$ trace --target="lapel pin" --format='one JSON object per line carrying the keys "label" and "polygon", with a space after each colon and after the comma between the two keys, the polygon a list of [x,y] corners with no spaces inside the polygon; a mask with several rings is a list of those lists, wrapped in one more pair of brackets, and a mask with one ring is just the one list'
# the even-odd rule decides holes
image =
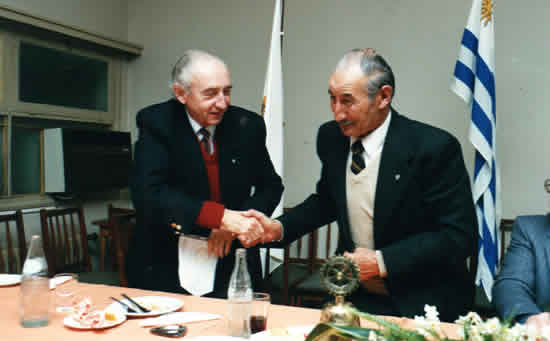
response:
{"label": "lapel pin", "polygon": [[395,177],[395,181],[399,181],[400,177],[400,174],[396,174]]}
{"label": "lapel pin", "polygon": [[236,163],[236,159],[233,159],[231,160],[234,165]]}

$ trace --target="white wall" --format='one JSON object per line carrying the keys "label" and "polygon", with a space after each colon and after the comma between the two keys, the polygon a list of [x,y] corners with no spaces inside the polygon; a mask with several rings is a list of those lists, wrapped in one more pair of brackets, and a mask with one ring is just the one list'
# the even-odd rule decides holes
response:
{"label": "white wall", "polygon": [[[339,57],[347,50],[354,47],[373,47],[385,57],[392,67],[396,76],[396,94],[394,105],[402,114],[446,129],[460,139],[469,169],[473,166],[473,150],[467,139],[469,110],[449,89],[459,44],[472,1],[437,1],[433,0],[401,1],[347,0],[339,2],[324,0],[291,0],[287,2],[286,30],[284,50],[286,110],[285,151],[285,176],[287,205],[300,203],[305,194],[313,190],[320,168],[315,152],[316,129],[322,122],[332,118],[328,103],[327,80]],[[497,142],[502,172],[503,216],[509,219],[522,214],[537,214],[549,212],[550,197],[543,189],[543,180],[550,176],[550,159],[546,151],[550,145],[550,116],[548,112],[550,100],[546,95],[545,86],[550,77],[550,48],[545,42],[550,31],[545,19],[550,13],[550,8],[544,0],[536,0],[526,4],[506,2],[496,2],[496,90],[498,123]]]}

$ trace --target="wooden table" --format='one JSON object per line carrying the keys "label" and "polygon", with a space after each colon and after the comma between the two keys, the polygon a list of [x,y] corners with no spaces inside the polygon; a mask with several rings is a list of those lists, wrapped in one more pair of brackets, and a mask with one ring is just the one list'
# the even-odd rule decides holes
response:
{"label": "wooden table", "polygon": [[[150,334],[149,328],[139,327],[140,318],[130,318],[121,325],[107,329],[97,330],[74,330],[63,325],[63,319],[66,315],[62,313],[52,312],[49,325],[41,328],[22,328],[19,319],[19,286],[0,287],[0,301],[2,305],[0,312],[0,341],[14,340],[18,341],[37,340],[44,341],[71,340],[84,341],[89,340],[100,341],[129,340],[133,341],[150,340],[160,341],[169,339]],[[184,295],[110,286],[79,283],[79,293],[90,297],[98,308],[103,308],[112,303],[108,296],[120,297],[121,292],[131,296],[137,296],[160,295],[176,297],[184,301],[182,311],[215,313],[222,316],[222,319],[188,324],[189,329],[186,337],[206,335],[226,335],[228,309],[227,300],[195,297]],[[320,317],[320,310],[293,307],[278,305],[271,305],[267,328],[278,328],[316,324]],[[389,318],[393,321],[403,326],[412,326],[412,320],[403,318]],[[445,332],[450,338],[456,338],[456,325],[447,325]],[[364,320],[361,325],[366,325]]]}

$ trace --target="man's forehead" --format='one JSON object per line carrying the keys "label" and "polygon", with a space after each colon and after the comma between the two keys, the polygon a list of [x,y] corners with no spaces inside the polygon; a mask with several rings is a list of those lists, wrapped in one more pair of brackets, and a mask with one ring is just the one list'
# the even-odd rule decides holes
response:
{"label": "man's forehead", "polygon": [[225,88],[231,86],[231,80],[230,75],[228,71],[225,67],[221,67],[217,68],[207,68],[198,70],[193,74],[192,81],[192,87],[198,88],[200,92],[202,89],[212,88]]}
{"label": "man's forehead", "polygon": [[329,80],[329,92],[336,91],[340,91],[345,93],[350,92],[356,87],[363,88],[363,84],[367,81],[367,77],[361,73],[356,72],[352,71],[340,71],[336,70],[332,75]]}

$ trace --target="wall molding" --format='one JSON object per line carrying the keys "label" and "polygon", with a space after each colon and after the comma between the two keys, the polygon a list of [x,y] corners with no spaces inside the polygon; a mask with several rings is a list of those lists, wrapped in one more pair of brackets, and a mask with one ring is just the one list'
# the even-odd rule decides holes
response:
{"label": "wall molding", "polygon": [[0,5],[0,20],[27,26],[72,38],[85,43],[90,43],[98,45],[102,47],[114,50],[119,53],[133,57],[137,57],[141,55],[143,48],[141,45],[113,38],[100,34],[88,31],[79,27],[66,24],[33,14],[1,4]]}

